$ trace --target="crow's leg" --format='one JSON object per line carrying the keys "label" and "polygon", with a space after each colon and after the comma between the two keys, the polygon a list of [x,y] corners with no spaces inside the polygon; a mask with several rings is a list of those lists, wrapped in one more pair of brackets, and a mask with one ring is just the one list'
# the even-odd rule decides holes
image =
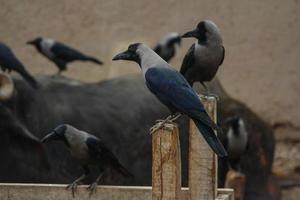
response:
{"label": "crow's leg", "polygon": [[172,122],[173,122],[182,116],[182,114],[180,113],[175,113],[175,114],[171,116],[173,117],[169,120]]}
{"label": "crow's leg", "polygon": [[101,169],[100,173],[96,180],[86,189],[89,190],[90,190],[89,196],[90,196],[94,193],[96,193],[96,190],[97,186],[103,175],[104,171],[105,170]]}
{"label": "crow's leg", "polygon": [[213,93],[212,92],[211,94],[209,89],[204,82],[200,82],[202,86],[203,86],[205,90],[203,94],[204,95],[200,95],[205,98],[208,97],[214,97],[218,100],[219,100],[219,96]]}
{"label": "crow's leg", "polygon": [[170,123],[172,123],[182,115],[183,114],[177,113],[170,115],[165,119],[163,120],[157,120],[157,122],[152,128],[151,126],[150,133],[151,134],[152,134],[159,129],[161,129],[164,125],[165,124],[169,122]]}
{"label": "crow's leg", "polygon": [[204,94],[200,94],[198,95],[202,98],[209,99],[207,98],[212,97],[216,98],[216,99],[218,102],[220,98],[219,97],[219,96],[213,93],[210,93],[208,89]]}
{"label": "crow's leg", "polygon": [[72,196],[75,197],[75,193],[79,182],[86,178],[86,177],[89,173],[89,169],[88,166],[84,166],[83,168],[84,170],[84,174],[82,175],[72,183],[67,186],[67,189],[71,189],[72,191]]}

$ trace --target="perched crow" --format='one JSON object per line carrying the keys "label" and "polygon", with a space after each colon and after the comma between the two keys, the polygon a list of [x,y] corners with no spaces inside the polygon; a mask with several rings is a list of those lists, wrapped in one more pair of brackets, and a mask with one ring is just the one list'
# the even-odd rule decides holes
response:
{"label": "perched crow", "polygon": [[32,87],[37,88],[37,83],[35,79],[29,74],[25,68],[25,66],[16,58],[14,54],[9,47],[5,44],[0,42],[0,66],[3,71],[6,71],[11,72],[11,70],[12,70],[20,74]]}
{"label": "perched crow", "polygon": [[204,82],[211,81],[216,74],[219,67],[223,62],[225,54],[225,50],[222,44],[222,40],[220,32],[217,26],[211,21],[207,20],[200,22],[197,26],[195,30],[185,33],[182,38],[194,37],[198,39],[190,48],[186,54],[183,61],[180,72],[184,76],[192,87],[194,82],[199,82],[207,89]]}
{"label": "perched crow", "polygon": [[162,58],[167,62],[168,62],[174,57],[175,53],[176,50],[175,45],[176,44],[180,45],[181,41],[181,37],[180,37],[179,33],[173,32],[166,34],[162,39],[156,46],[153,50]]}
{"label": "perched crow", "polygon": [[70,62],[78,60],[83,61],[90,61],[100,65],[104,64],[99,60],[93,57],[85,55],[82,53],[74,49],[52,39],[39,37],[31,41],[28,41],[27,44],[35,46],[38,51],[43,55],[55,63],[59,69],[59,70],[58,74],[67,69],[67,64]]}
{"label": "perched crow", "polygon": [[214,132],[214,129],[221,133],[221,130],[210,118],[206,112],[197,94],[182,75],[160,57],[151,49],[145,45],[140,43],[136,43],[129,46],[127,51],[121,53],[115,56],[112,60],[129,60],[137,62],[140,66],[147,86],[152,93],[164,104],[170,109],[172,115],[168,117],[162,122],[158,126],[156,129],[161,127],[163,123],[177,119],[180,114],[175,115],[177,112],[185,114],[193,120],[205,139],[213,150],[218,156],[223,157],[227,155],[226,151]]}
{"label": "perched crow", "polygon": [[106,169],[111,168],[119,172],[124,176],[129,177],[133,176],[127,169],[122,166],[116,157],[105,145],[100,139],[86,132],[78,130],[70,125],[63,124],[56,127],[52,132],[47,135],[40,141],[44,142],[42,143],[53,140],[58,140],[63,141],[70,151],[73,157],[77,159],[82,166],[85,173],[68,186],[68,188],[71,188],[74,197],[76,189],[78,183],[84,179],[89,173],[89,165],[94,165],[98,166],[100,173],[95,182],[90,185],[88,189],[89,189],[91,195],[95,190],[97,185]]}
{"label": "perched crow", "polygon": [[229,126],[229,128],[226,134],[226,138],[225,143],[224,145],[228,153],[228,155],[229,167],[234,169],[240,171],[240,167],[239,165],[240,159],[247,147],[248,139],[248,133],[245,126],[244,120],[239,117],[235,116],[226,119],[225,124]]}

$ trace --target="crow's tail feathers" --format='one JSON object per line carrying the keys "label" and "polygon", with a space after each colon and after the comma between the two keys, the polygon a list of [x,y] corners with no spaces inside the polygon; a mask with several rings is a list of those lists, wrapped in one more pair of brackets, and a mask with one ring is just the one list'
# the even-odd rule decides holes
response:
{"label": "crow's tail feathers", "polygon": [[133,174],[128,171],[128,170],[119,163],[115,166],[115,168],[116,170],[121,173],[124,177],[128,177],[132,178],[135,176]]}
{"label": "crow's tail feathers", "polygon": [[88,57],[87,60],[95,63],[101,65],[103,64],[103,62],[97,59],[92,57]]}
{"label": "crow's tail feathers", "polygon": [[20,75],[34,88],[36,89],[38,88],[38,84],[36,80],[25,70],[21,70],[20,72],[19,70]]}
{"label": "crow's tail feathers", "polygon": [[222,130],[214,123],[210,120],[208,115],[205,113],[202,114],[204,115],[201,114],[198,119],[193,119],[197,127],[209,145],[216,154],[220,157],[226,157],[227,155],[227,153],[224,147],[214,132],[215,129],[218,133],[222,133]]}

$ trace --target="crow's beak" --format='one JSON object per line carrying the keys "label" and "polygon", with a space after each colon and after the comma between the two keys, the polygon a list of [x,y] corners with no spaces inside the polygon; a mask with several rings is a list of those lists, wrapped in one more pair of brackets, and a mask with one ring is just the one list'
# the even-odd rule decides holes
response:
{"label": "crow's beak", "polygon": [[113,57],[112,60],[115,60],[113,61],[118,60],[130,60],[131,58],[131,53],[129,51],[125,51],[123,52],[118,54]]}
{"label": "crow's beak", "polygon": [[43,143],[45,143],[49,141],[53,140],[57,138],[57,134],[53,131],[52,132],[46,135],[41,141]]}
{"label": "crow's beak", "polygon": [[188,32],[187,32],[181,36],[181,38],[185,38],[196,37],[197,39],[198,33],[196,28],[195,30]]}
{"label": "crow's beak", "polygon": [[31,45],[34,45],[34,41],[29,41],[25,44]]}

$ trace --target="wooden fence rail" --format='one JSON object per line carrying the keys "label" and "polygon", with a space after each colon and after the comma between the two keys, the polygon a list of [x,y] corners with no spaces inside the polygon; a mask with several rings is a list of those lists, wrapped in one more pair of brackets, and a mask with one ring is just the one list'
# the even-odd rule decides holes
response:
{"label": "wooden fence rail", "polygon": [[[0,200],[82,200],[86,199],[93,200],[152,200],[152,187],[146,187],[124,186],[97,186],[97,192],[90,197],[89,196],[89,192],[86,190],[88,186],[86,185],[78,186],[78,190],[74,198],[69,190],[66,190],[66,185],[56,184],[24,184],[4,183],[0,183]],[[233,189],[218,189],[218,196],[215,200],[233,200]],[[189,200],[189,188],[181,188],[181,200]]]}

